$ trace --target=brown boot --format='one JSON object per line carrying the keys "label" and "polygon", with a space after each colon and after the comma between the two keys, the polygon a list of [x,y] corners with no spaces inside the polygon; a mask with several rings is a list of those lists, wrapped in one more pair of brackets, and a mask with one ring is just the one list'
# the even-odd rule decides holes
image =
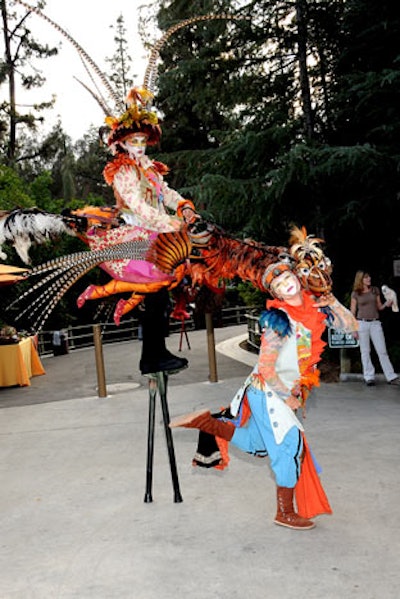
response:
{"label": "brown boot", "polygon": [[316,525],[312,521],[302,517],[294,511],[293,502],[294,488],[281,487],[277,486],[277,513],[274,522],[279,525],[299,530],[307,530],[312,528]]}
{"label": "brown boot", "polygon": [[230,441],[235,431],[235,427],[232,423],[222,421],[212,417],[210,411],[204,410],[194,412],[177,418],[169,423],[170,428],[180,427],[193,428],[198,429],[202,431],[224,439]]}

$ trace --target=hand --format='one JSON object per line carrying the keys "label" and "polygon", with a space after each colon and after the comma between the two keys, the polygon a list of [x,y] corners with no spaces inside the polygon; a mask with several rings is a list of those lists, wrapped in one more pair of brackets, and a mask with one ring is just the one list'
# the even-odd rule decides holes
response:
{"label": "hand", "polygon": [[315,299],[315,303],[314,306],[319,308],[326,307],[335,303],[336,299],[334,295],[330,292],[326,293]]}
{"label": "hand", "polygon": [[290,395],[285,401],[286,405],[293,410],[293,411],[298,409],[301,407],[301,403],[297,397],[293,395]]}
{"label": "hand", "polygon": [[174,231],[179,231],[182,229],[183,223],[182,225],[182,220],[179,218],[172,216],[171,219],[171,223],[174,229]]}
{"label": "hand", "polygon": [[187,206],[182,209],[182,215],[186,224],[190,224],[194,223],[197,219],[201,218],[200,215],[195,212],[191,207]]}

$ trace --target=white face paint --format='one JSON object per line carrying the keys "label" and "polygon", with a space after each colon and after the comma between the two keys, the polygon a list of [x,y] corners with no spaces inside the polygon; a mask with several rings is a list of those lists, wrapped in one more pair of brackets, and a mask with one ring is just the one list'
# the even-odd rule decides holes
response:
{"label": "white face paint", "polygon": [[142,134],[133,134],[133,135],[125,139],[122,144],[128,152],[129,156],[133,156],[134,158],[138,159],[144,155],[145,155],[147,143],[147,137]]}
{"label": "white face paint", "polygon": [[300,282],[296,275],[290,271],[286,271],[274,278],[270,285],[271,290],[274,296],[285,301],[286,300],[292,299],[299,294],[301,287]]}

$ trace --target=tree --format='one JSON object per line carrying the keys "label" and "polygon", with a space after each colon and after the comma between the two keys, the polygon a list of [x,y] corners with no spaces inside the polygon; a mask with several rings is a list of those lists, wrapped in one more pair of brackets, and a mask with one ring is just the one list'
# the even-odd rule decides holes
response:
{"label": "tree", "polygon": [[75,165],[75,184],[77,192],[77,197],[87,202],[85,203],[113,205],[115,202],[113,195],[112,188],[105,183],[102,173],[107,162],[108,156],[107,148],[99,141],[99,132],[94,129],[87,132],[74,146],[74,153],[76,158]]}
{"label": "tree", "polygon": [[116,25],[110,27],[115,28],[115,34],[114,39],[116,46],[116,50],[114,54],[111,58],[106,58],[106,62],[108,62],[112,71],[108,76],[109,80],[115,85],[115,90],[121,99],[125,98],[129,90],[133,85],[133,78],[130,74],[132,60],[128,52],[128,43],[126,39],[127,32],[125,26],[123,15],[122,14],[117,18]]}
{"label": "tree", "polygon": [[[387,225],[387,216],[398,202],[398,159],[399,89],[398,60],[399,10],[396,3],[385,0],[377,6],[372,0],[254,0],[239,3],[171,1],[162,3],[157,17],[161,29],[192,14],[240,8],[241,14],[251,15],[251,25],[217,29],[194,27],[173,37],[162,51],[162,64],[157,100],[165,114],[162,148],[165,153],[161,158],[172,167],[172,183],[232,231],[267,241],[282,243],[291,223],[305,224],[309,230],[327,238],[328,250],[343,275],[340,290],[348,286],[363,256],[371,268],[390,273],[392,256],[400,240],[394,220]],[[370,244],[364,243],[367,232],[375,242]]]}
{"label": "tree", "polygon": [[0,165],[0,204],[1,210],[11,210],[17,206],[24,208],[32,207],[34,204],[28,193],[26,191],[26,184],[16,172],[12,168],[5,165]]}
{"label": "tree", "polygon": [[[8,165],[15,164],[19,151],[18,128],[23,126],[30,130],[35,129],[36,123],[44,121],[41,112],[45,109],[50,108],[55,100],[46,101],[34,106],[32,111],[25,113],[20,112],[17,100],[17,88],[19,83],[25,91],[44,84],[44,79],[39,71],[30,69],[28,65],[30,60],[47,58],[56,54],[58,50],[42,44],[34,39],[27,25],[28,18],[30,13],[26,12],[21,16],[9,10],[7,0],[0,1],[3,28],[4,58],[0,64],[0,85],[8,81],[8,101],[2,103],[0,109],[3,137],[3,144]],[[38,6],[43,7],[45,3],[41,2]]]}

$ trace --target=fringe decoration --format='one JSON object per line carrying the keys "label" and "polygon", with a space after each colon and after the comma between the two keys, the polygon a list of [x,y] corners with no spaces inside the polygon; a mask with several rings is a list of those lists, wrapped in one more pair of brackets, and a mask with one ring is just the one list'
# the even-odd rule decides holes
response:
{"label": "fringe decoration", "polygon": [[287,313],[282,310],[272,308],[262,312],[259,319],[259,323],[261,330],[267,327],[272,329],[278,336],[282,338],[291,335],[293,331]]}

